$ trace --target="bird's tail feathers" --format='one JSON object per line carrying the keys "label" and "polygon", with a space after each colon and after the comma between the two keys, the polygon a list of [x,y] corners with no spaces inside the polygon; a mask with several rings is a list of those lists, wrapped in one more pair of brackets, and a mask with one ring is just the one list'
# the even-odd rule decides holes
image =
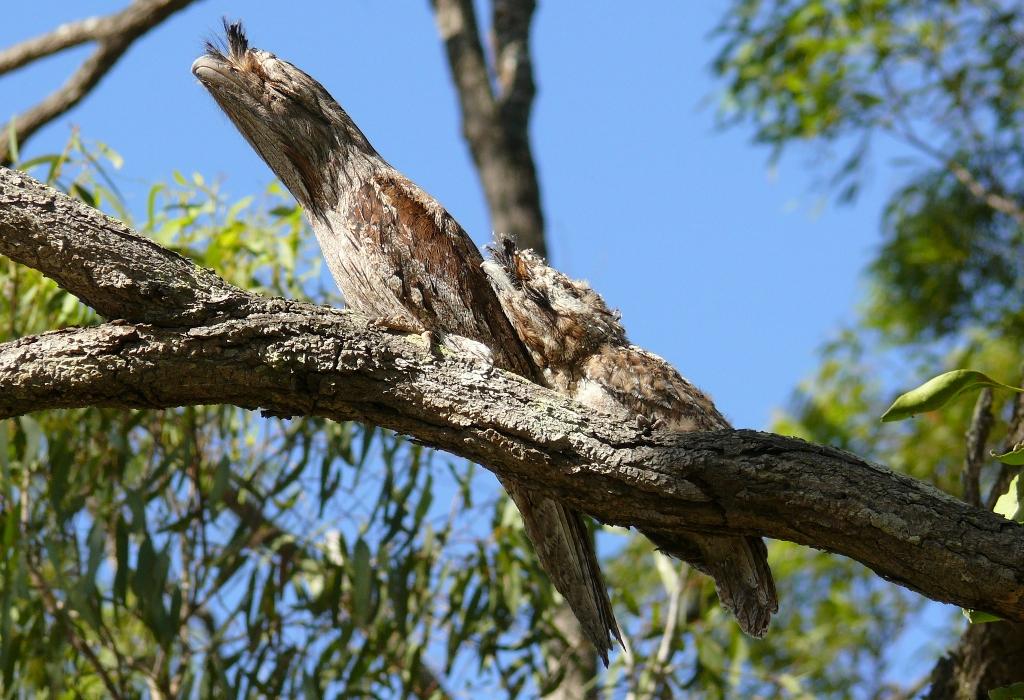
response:
{"label": "bird's tail feathers", "polygon": [[734,614],[742,630],[749,635],[760,638],[766,634],[772,615],[778,611],[778,599],[773,577],[767,561],[767,548],[760,537],[725,536],[690,533],[683,537],[644,532],[663,552],[688,562],[695,568],[713,578],[719,598],[723,606]]}
{"label": "bird's tail feathers", "polygon": [[542,495],[517,483],[503,480],[503,484],[522,514],[527,535],[533,544],[541,565],[580,623],[583,633],[596,649],[606,666],[614,638],[621,646],[622,640],[595,552],[593,543],[580,514],[563,504]]}
{"label": "bird's tail feathers", "polygon": [[767,562],[767,548],[760,537],[740,537],[700,536],[699,540],[704,554],[701,568],[715,580],[717,592],[722,605],[733,613],[744,632],[754,637],[761,638],[766,634],[772,615],[778,611],[777,594],[772,574]]}

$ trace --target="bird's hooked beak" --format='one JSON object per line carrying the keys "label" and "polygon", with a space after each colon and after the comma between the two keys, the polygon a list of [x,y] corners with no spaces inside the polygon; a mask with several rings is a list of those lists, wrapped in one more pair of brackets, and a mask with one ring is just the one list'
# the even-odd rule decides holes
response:
{"label": "bird's hooked beak", "polygon": [[191,71],[196,78],[202,83],[207,85],[214,84],[218,81],[226,77],[223,73],[228,70],[226,64],[223,60],[205,54],[195,60],[191,67]]}
{"label": "bird's hooked beak", "polygon": [[249,43],[241,21],[230,22],[225,18],[223,22],[226,42],[207,41],[204,54],[195,60],[191,67],[191,71],[204,85],[214,85],[232,80],[231,73],[237,71],[240,66],[244,66],[249,50]]}

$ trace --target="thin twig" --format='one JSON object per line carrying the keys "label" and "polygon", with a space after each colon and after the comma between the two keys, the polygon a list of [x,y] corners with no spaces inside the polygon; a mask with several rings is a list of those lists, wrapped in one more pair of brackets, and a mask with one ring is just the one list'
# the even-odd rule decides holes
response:
{"label": "thin twig", "polygon": [[684,595],[687,585],[689,566],[685,564],[681,564],[678,569],[677,575],[670,595],[666,623],[655,659],[655,668],[653,669],[654,681],[652,688],[654,697],[659,697],[667,690],[665,683],[668,675],[669,663],[673,649],[672,645],[678,625]]}
{"label": "thin twig", "polygon": [[1003,188],[993,188],[985,185],[959,160],[948,155],[915,132],[910,120],[899,106],[898,92],[890,76],[883,70],[881,75],[882,83],[891,104],[895,105],[894,110],[895,123],[889,127],[890,133],[903,140],[909,145],[942,164],[974,197],[994,210],[1009,216],[1020,226],[1024,226],[1024,208],[1014,200],[1002,193]]}
{"label": "thin twig", "polygon": [[1024,210],[1013,200],[987,187],[974,177],[968,169],[955,160],[950,160],[946,165],[956,178],[972,195],[995,211],[1008,215],[1020,226],[1024,226]]}
{"label": "thin twig", "polygon": [[992,407],[992,391],[990,387],[985,387],[980,392],[974,408],[970,425],[966,433],[966,451],[964,467],[962,478],[964,493],[964,500],[973,505],[981,506],[980,485],[980,471],[986,459],[985,447],[993,424]]}

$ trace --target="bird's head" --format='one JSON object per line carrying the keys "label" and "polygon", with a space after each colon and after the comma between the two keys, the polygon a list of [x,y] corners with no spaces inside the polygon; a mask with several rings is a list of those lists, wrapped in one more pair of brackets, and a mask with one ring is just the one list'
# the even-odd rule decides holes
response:
{"label": "bird's head", "polygon": [[625,334],[618,312],[609,308],[601,296],[584,281],[574,280],[546,264],[542,258],[531,250],[519,249],[513,239],[505,237],[489,248],[493,259],[483,263],[484,270],[521,339],[534,356],[535,361],[542,366],[569,365],[594,352],[603,344],[608,342],[625,343]]}
{"label": "bird's head", "polygon": [[376,158],[376,152],[346,113],[321,84],[300,69],[269,52],[251,47],[240,22],[230,23],[224,20],[225,40],[223,44],[208,41],[205,53],[192,63],[192,72],[253,147],[303,206],[315,214],[330,208],[335,200],[341,161],[354,153]]}

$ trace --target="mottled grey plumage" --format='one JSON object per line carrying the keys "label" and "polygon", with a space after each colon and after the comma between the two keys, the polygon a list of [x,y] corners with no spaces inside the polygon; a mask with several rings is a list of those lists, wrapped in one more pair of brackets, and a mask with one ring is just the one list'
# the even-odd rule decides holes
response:
{"label": "mottled grey plumage", "polygon": [[[503,311],[482,269],[482,256],[463,229],[438,202],[384,161],[345,112],[320,84],[296,67],[267,52],[250,48],[239,23],[226,26],[227,47],[208,46],[207,53],[195,61],[192,71],[250,143],[305,208],[328,265],[349,306],[395,327],[462,336],[490,347],[495,365],[544,382]],[[593,548],[580,514],[519,483],[502,482],[519,508],[542,565],[581,623],[584,632],[605,659],[618,630]]]}
{"label": "mottled grey plumage", "polygon": [[[585,404],[612,413],[628,412],[647,422],[682,432],[730,428],[726,420],[702,391],[686,380],[666,360],[629,343],[619,317],[587,283],[571,279],[551,267],[531,251],[518,250],[512,240],[502,241],[493,251],[493,259],[483,265],[512,324],[551,386]],[[714,578],[721,602],[733,612],[746,633],[759,637],[765,634],[772,614],[779,608],[763,541],[755,537],[735,537],[693,533],[683,537],[644,532],[659,548],[684,560]]]}

